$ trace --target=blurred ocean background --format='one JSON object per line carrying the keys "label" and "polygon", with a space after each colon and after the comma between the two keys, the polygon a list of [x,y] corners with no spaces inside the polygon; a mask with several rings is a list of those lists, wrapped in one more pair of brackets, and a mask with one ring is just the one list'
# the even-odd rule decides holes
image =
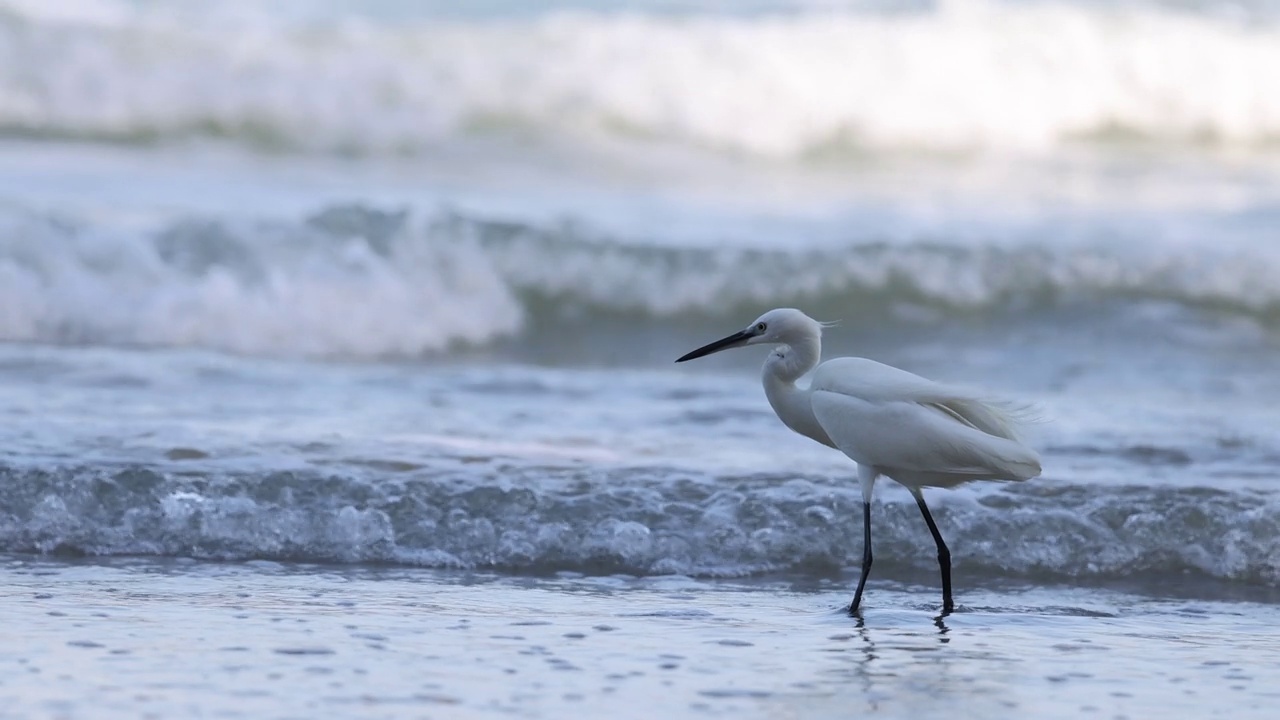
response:
{"label": "blurred ocean background", "polygon": [[[956,565],[957,622],[1021,658],[1100,634],[1196,645],[1185,666],[1223,668],[1217,692],[1171,697],[1157,667],[1106,689],[1096,660],[1011,683],[1012,699],[972,707],[975,718],[1023,711],[1144,715],[1174,697],[1205,715],[1268,716],[1280,645],[1266,641],[1280,589],[1280,2],[1031,0],[562,0],[309,0],[0,0],[0,548],[24,604],[48,575],[65,579],[60,612],[90,602],[103,583],[207,582],[238,561],[237,583],[327,583],[343,572],[364,582],[366,612],[386,610],[378,573],[450,594],[482,572],[486,592],[539,592],[544,613],[569,612],[581,587],[688,625],[690,651],[734,603],[807,603],[823,633],[836,632],[861,560],[860,496],[849,459],[788,432],[771,413],[757,382],[762,354],[743,351],[675,367],[674,358],[781,305],[830,321],[825,355],[856,354],[1035,404],[1044,421],[1027,430],[1044,457],[1044,477],[1021,485],[982,484],[929,496]],[[890,484],[878,488],[868,627],[878,606],[891,626],[909,629],[938,598],[932,544],[909,495]],[[863,648],[859,697],[895,717],[954,716],[961,687],[886,680]],[[753,667],[734,693],[673,695],[671,713],[823,716],[780,702],[774,669]],[[489,713],[477,679],[440,713]],[[671,598],[710,598],[713,614],[665,614]],[[1241,618],[1187,642],[1182,626],[1210,616]],[[1153,651],[1136,640],[1105,655],[1116,668]],[[512,702],[529,713],[563,714],[562,699]],[[183,614],[220,612],[223,598],[189,607],[156,589]],[[42,693],[12,681],[0,691],[28,701]],[[102,699],[84,693],[72,716]],[[937,705],[893,703],[929,695]]]}

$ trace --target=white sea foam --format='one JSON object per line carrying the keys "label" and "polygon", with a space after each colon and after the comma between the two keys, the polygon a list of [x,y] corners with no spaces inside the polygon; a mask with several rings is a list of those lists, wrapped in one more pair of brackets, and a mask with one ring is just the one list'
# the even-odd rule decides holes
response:
{"label": "white sea foam", "polygon": [[364,358],[402,357],[488,344],[563,324],[566,317],[593,330],[594,343],[615,343],[619,316],[665,323],[690,315],[742,319],[768,306],[799,305],[819,316],[866,324],[899,323],[921,311],[926,319],[989,313],[1000,317],[1082,305],[1110,315],[1157,301],[1169,310],[1143,319],[1173,328],[1187,319],[1184,309],[1223,311],[1264,332],[1280,315],[1280,251],[1270,246],[1217,247],[1213,234],[1197,244],[1161,242],[1138,236],[1111,243],[1091,240],[1045,242],[1035,233],[1017,242],[924,241],[886,243],[856,236],[839,246],[762,249],[749,247],[675,248],[611,239],[580,228],[499,222],[455,214],[389,212],[357,206],[336,206],[299,221],[180,220],[148,232],[23,213],[0,215],[0,340],[201,347],[252,355]]}
{"label": "white sea foam", "polygon": [[[3,339],[206,347],[246,354],[361,357],[400,356],[447,349],[459,343],[485,343],[519,328],[523,313],[509,287],[475,243],[461,236],[439,244],[344,234],[340,228],[318,235],[298,226],[225,227],[215,223],[181,223],[151,238],[25,216],[0,219],[0,335]],[[391,232],[421,235],[423,229],[397,226]]]}
{"label": "white sea foam", "polygon": [[998,151],[1041,153],[1081,140],[1141,138],[1160,142],[1258,147],[1280,139],[1280,27],[1136,6],[1119,9],[1057,3],[998,4],[983,0],[951,0],[930,11],[888,14],[840,10],[744,16],[549,13],[527,18],[385,23],[354,17],[301,21],[242,8],[200,17],[104,2],[67,4],[0,1],[0,127],[9,133],[153,141],[207,134],[295,150],[397,152],[435,146],[474,135],[552,136],[574,142],[642,138],[784,159],[851,150]]}
{"label": "white sea foam", "polygon": [[[0,500],[0,550],[7,552],[68,552],[102,555],[196,556],[201,558],[403,563],[436,567],[498,568],[532,572],[560,570],[605,574],[735,576],[774,571],[839,570],[858,562],[862,527],[854,518],[861,501],[857,487],[845,481],[773,476],[669,479],[670,470],[638,468],[606,474],[578,468],[536,467],[522,473],[507,466],[495,477],[436,470],[374,482],[359,478],[286,472],[235,474],[168,473],[140,467],[27,469],[0,464],[0,478],[9,490]],[[1107,492],[1060,480],[1046,484],[1013,485],[982,494],[948,494],[933,504],[948,533],[955,560],[970,574],[1114,579],[1140,573],[1175,579],[1189,573],[1271,587],[1280,584],[1280,549],[1276,541],[1276,496],[1193,487],[1114,485]],[[875,501],[878,571],[934,570],[933,558],[921,549],[921,521],[913,502],[904,499]]]}

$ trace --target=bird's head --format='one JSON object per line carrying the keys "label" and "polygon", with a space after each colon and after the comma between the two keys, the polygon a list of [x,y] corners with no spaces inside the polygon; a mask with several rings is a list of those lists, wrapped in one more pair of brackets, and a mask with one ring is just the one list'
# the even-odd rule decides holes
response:
{"label": "bird's head", "polygon": [[794,345],[806,340],[816,340],[820,338],[823,324],[809,317],[799,310],[790,308],[780,308],[766,312],[742,330],[692,351],[676,360],[677,363],[695,359],[726,349],[761,344],[777,344]]}

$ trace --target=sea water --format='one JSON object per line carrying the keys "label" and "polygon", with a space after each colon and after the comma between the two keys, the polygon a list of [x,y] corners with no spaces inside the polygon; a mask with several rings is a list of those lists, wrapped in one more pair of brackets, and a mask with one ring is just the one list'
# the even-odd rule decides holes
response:
{"label": "sea water", "polygon": [[[4,711],[16,717],[744,716],[1146,717],[1159,713],[1270,718],[1280,661],[1274,630],[1280,579],[1280,346],[1280,154],[1280,16],[1274,3],[792,2],[326,3],[2,2],[0,21],[0,533]],[[671,360],[779,306],[796,306],[827,322],[825,355],[856,354],[1026,403],[1038,419],[1022,431],[1045,460],[1041,479],[927,493],[954,560],[957,612],[942,618],[934,547],[909,493],[885,481],[873,501],[875,563],[861,619],[845,615],[862,556],[861,496],[850,460],[784,429],[757,384],[761,354],[747,349],[677,366]]]}
{"label": "sea water", "polygon": [[804,577],[707,581],[686,576],[525,576],[384,567],[287,564],[265,561],[226,564],[178,560],[12,561],[5,562],[4,696],[7,715],[18,717],[562,717],[570,715],[803,718],[866,715],[896,717],[1147,717],[1160,713],[1184,716],[1266,718],[1274,712],[1280,661],[1272,635],[1277,618],[1274,598],[1205,597],[1161,586],[1113,588],[1007,582],[965,590],[959,613],[938,618],[929,586],[874,581],[863,621],[855,621],[833,605],[848,594],[837,582]]}

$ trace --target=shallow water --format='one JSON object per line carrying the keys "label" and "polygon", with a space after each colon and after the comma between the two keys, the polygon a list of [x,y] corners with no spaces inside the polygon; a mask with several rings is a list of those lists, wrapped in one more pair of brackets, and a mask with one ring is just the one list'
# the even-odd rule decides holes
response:
{"label": "shallow water", "polygon": [[[426,3],[0,0],[0,611],[9,621],[0,632],[0,712],[24,717],[665,716],[1260,717],[1275,703],[1280,567],[1280,152],[1280,14],[1275,3],[962,0],[934,3],[685,0]],[[861,499],[848,458],[786,431],[766,405],[750,349],[675,366],[672,360],[778,306],[796,306],[825,321],[824,356],[860,355],[1030,405],[1042,420],[1022,429],[1044,460],[1044,476],[1023,484],[978,484],[927,496],[954,558],[958,613],[939,621],[935,550],[908,493],[886,481],[873,498],[874,569],[862,624],[844,615],[862,553]]]}
{"label": "shallow water", "polygon": [[846,616],[847,580],[706,581],[680,577],[527,577],[369,567],[133,560],[62,562],[10,556],[4,565],[0,605],[7,619],[0,659],[8,669],[0,683],[0,699],[16,715],[76,718],[205,716],[214,717],[560,717],[578,713],[624,717],[837,717],[855,713],[889,717],[1151,717],[1165,712],[1198,717],[1269,718],[1280,693],[1280,643],[1273,632],[1280,612],[1273,603],[1149,596],[1120,590],[1021,585],[962,589],[957,613],[936,618],[934,588],[872,581],[862,622]]}
{"label": "shallow water", "polygon": [[[772,414],[752,376],[658,368],[561,368],[487,362],[441,365],[398,363],[331,364],[234,358],[207,352],[71,348],[0,345],[0,385],[4,390],[0,430],[0,537],[9,551],[410,564],[428,567],[714,576],[793,570],[835,571],[861,561],[861,499],[848,458],[786,431]],[[1176,580],[1186,572],[1271,587],[1280,564],[1276,485],[1280,442],[1269,426],[1267,385],[1231,395],[1193,388],[1172,394],[1157,385],[1089,388],[1105,370],[1078,372],[1069,387],[1025,393],[1023,399],[1042,398],[1052,420],[1030,430],[1047,466],[1043,477],[1024,484],[980,484],[928,495],[964,571],[997,577],[1105,580],[1152,572]],[[891,482],[877,488],[873,518],[879,574],[932,568],[933,560],[914,502]],[[1016,370],[1023,358],[1011,352],[996,361]],[[1122,391],[1141,401],[1117,410]],[[979,374],[991,361],[967,366]]]}

